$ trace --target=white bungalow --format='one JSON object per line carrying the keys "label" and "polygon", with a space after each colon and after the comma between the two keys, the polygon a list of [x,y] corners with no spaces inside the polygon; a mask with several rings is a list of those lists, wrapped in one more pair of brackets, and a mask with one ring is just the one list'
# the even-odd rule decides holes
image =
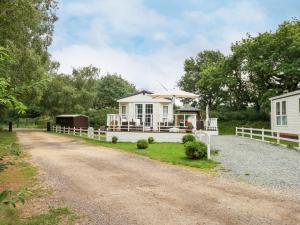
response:
{"label": "white bungalow", "polygon": [[[138,139],[153,137],[158,141],[181,141],[182,136],[186,133],[191,133],[196,131],[197,123],[197,113],[188,113],[174,112],[174,102],[172,98],[154,97],[153,93],[147,91],[143,91],[124,97],[118,100],[119,106],[119,114],[107,114],[107,139],[110,140],[112,136],[117,136],[120,141],[135,141]],[[213,130],[217,130],[217,124]],[[209,130],[212,130],[211,126]]]}
{"label": "white bungalow", "polygon": [[300,90],[298,90],[293,92],[287,93],[277,96],[270,98],[271,104],[271,126],[272,130],[284,131],[291,132],[299,132],[300,130]]}
{"label": "white bungalow", "polygon": [[181,131],[178,129],[188,129],[193,130],[196,126],[196,114],[174,114],[174,104],[171,99],[167,98],[154,98],[150,95],[154,93],[146,91],[142,91],[125,97],[118,100],[119,106],[119,114],[108,114],[107,119],[107,125],[109,129],[114,130],[122,130],[126,131],[130,130],[151,131],[171,131],[167,128],[178,128],[172,131]]}

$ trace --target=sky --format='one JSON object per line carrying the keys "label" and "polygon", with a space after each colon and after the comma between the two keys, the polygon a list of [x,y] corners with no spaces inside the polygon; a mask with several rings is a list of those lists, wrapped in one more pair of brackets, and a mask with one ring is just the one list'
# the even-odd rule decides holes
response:
{"label": "sky", "polygon": [[58,0],[59,8],[57,12],[59,19],[55,25],[53,43],[50,50],[53,59],[60,63],[60,73],[71,73],[73,68],[91,65],[101,68],[101,74],[112,73],[117,73],[135,85],[139,89],[145,89],[153,91],[163,90],[162,85],[170,89],[176,87],[177,82],[183,74],[183,65],[186,58],[195,57],[197,53],[203,50],[219,50],[226,55],[230,54],[230,47],[232,43],[240,40],[248,33],[254,36],[260,32],[276,30],[277,26],[285,20],[300,17],[300,0],[294,0],[221,0],[78,0]]}

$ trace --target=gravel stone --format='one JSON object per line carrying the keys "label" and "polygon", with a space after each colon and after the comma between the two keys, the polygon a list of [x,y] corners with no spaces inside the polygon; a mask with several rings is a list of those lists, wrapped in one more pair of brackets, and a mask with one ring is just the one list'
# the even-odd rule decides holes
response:
{"label": "gravel stone", "polygon": [[227,136],[214,136],[212,139],[212,148],[219,150],[219,154],[214,159],[221,162],[223,168],[220,171],[223,177],[233,177],[239,180],[246,181],[253,184],[257,184],[270,187],[281,190],[285,190],[294,191],[296,195],[300,196],[300,152],[296,150],[258,141],[240,137],[225,135]]}

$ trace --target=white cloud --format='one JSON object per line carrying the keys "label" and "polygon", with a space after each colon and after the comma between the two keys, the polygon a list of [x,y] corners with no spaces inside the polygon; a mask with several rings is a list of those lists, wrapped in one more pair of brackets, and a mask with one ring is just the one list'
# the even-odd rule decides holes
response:
{"label": "white cloud", "polygon": [[[145,7],[142,0],[129,0],[122,2],[115,0],[88,1],[78,0],[71,3],[65,3],[61,5],[62,16],[91,18],[87,27],[81,31],[80,26],[76,32],[82,40],[68,45],[66,33],[62,32],[55,32],[55,45],[52,51],[53,58],[61,63],[60,72],[70,73],[73,67],[87,66],[91,64],[102,69],[102,73],[108,72],[112,73],[117,72],[140,88],[146,88],[154,91],[161,89],[158,81],[170,88],[174,87],[182,74],[184,60],[188,57],[194,56],[200,51],[206,49],[220,50],[227,54],[231,43],[241,39],[248,32],[257,32],[262,25],[266,15],[257,5],[247,2],[241,2],[209,12],[196,11],[186,12],[176,18],[167,18],[153,10]],[[160,48],[147,53],[132,51],[112,44],[112,39],[116,36],[125,39],[136,35],[149,37],[160,44]],[[178,44],[177,37],[185,40]]]}

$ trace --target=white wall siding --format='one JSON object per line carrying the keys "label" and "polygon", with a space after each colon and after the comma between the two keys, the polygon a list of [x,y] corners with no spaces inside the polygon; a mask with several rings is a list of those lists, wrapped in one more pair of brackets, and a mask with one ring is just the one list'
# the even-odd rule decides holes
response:
{"label": "white wall siding", "polygon": [[146,141],[149,137],[153,137],[156,142],[182,142],[182,137],[187,134],[185,133],[164,133],[146,132],[107,132],[106,135],[106,141],[112,142],[111,141],[113,136],[114,136],[118,137],[118,141],[121,142],[135,142],[140,139],[146,139]]}
{"label": "white wall siding", "polygon": [[[284,97],[285,98],[273,99],[271,102],[271,124],[272,130],[286,131],[290,131],[295,132],[300,131],[300,121],[299,102],[300,94],[296,94],[296,95]],[[287,125],[277,125],[276,120],[276,102],[283,102],[281,101],[286,101],[287,107]]]}

